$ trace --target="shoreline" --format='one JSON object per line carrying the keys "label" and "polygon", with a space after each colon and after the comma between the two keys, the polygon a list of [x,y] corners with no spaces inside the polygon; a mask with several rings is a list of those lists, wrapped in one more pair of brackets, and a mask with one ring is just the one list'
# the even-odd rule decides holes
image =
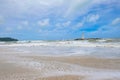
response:
{"label": "shoreline", "polygon": [[6,46],[13,47],[22,47],[23,46],[30,47],[39,46],[37,47],[42,46],[52,46],[55,47],[53,46],[59,47],[59,46],[63,47],[61,46],[66,47],[73,47],[71,46],[76,47],[106,47],[110,48],[108,47],[116,48],[120,48],[120,44],[119,46],[120,42],[106,42],[103,40],[104,41],[99,41],[95,42],[94,40],[94,42],[90,42],[85,40],[86,41],[33,41],[29,42],[29,41],[12,42],[8,43],[10,42],[6,43],[1,43],[0,45],[1,47],[5,46],[6,48]]}
{"label": "shoreline", "polygon": [[[85,48],[85,52],[80,52],[79,49],[81,50],[82,48],[82,50],[86,47],[81,48],[81,47],[68,48],[59,46],[60,47],[55,47],[51,46],[47,47],[48,46],[42,46],[28,47],[23,46],[19,47],[16,46],[12,47],[1,46],[0,49],[0,80],[119,80],[120,78],[120,58],[110,58],[102,57],[104,58],[88,55],[81,55],[81,53],[88,53],[87,52]],[[108,54],[113,55],[114,52],[112,53],[107,52],[110,51],[110,52],[115,50],[116,52],[116,48],[107,48],[107,49],[105,53],[110,53]],[[67,53],[66,54],[71,53],[69,52],[76,53],[73,51],[77,51],[78,54],[79,52],[79,55],[74,55],[76,54],[66,56],[61,54]],[[52,53],[58,54],[58,53],[62,55],[63,56],[55,55]],[[93,50],[91,48],[87,50],[90,52],[89,50]],[[48,55],[44,54],[46,53],[50,55]],[[97,51],[99,51],[100,52],[98,48]],[[22,51],[27,50],[24,52]],[[72,51],[69,50],[73,49],[72,50]],[[95,50],[91,51],[94,52],[94,51]],[[37,53],[35,52],[36,50],[37,52]],[[68,52],[68,53],[65,52],[69,51]],[[117,51],[118,53],[120,52],[118,51]],[[99,54],[101,53],[96,53]],[[102,55],[104,56],[103,53]],[[27,52],[28,51],[30,52]]]}

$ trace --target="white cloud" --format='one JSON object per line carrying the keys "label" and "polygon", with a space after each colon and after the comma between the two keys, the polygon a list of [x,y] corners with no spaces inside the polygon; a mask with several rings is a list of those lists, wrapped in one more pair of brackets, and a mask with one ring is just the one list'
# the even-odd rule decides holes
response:
{"label": "white cloud", "polygon": [[[91,0],[92,1],[88,0],[67,0],[68,5],[67,3],[68,7],[64,15],[64,17],[69,17],[73,14],[77,14],[80,10],[80,13],[86,12],[86,8],[89,8],[87,6],[93,1]],[[69,3],[68,4],[68,2],[69,2]],[[79,10],[78,11],[78,9],[79,9]]]}
{"label": "white cloud", "polygon": [[87,20],[89,22],[95,22],[101,17],[97,14],[93,15],[88,15]]}
{"label": "white cloud", "polygon": [[55,26],[57,27],[61,27],[61,24],[60,23],[56,23]]}
{"label": "white cloud", "polygon": [[67,22],[58,23],[57,22],[55,26],[58,28],[69,27],[71,23],[71,21],[65,21]]}
{"label": "white cloud", "polygon": [[74,26],[74,29],[77,29],[84,26],[86,24],[84,23],[91,22],[95,22],[101,17],[97,14],[91,14],[85,17],[79,22],[75,25],[77,26]]}
{"label": "white cloud", "polygon": [[70,25],[71,23],[71,21],[68,21],[62,24],[62,25],[66,27]]}
{"label": "white cloud", "polygon": [[41,26],[49,26],[50,24],[50,19],[46,19],[38,21],[38,25]]}
{"label": "white cloud", "polygon": [[113,7],[113,5],[119,7],[120,7],[119,2],[120,4],[120,1],[116,0],[67,0],[66,4],[67,6],[67,8],[65,12],[64,17],[67,18],[65,17],[70,18],[72,15],[74,18],[74,15],[79,16],[85,14],[90,11],[95,9],[97,9],[93,7],[96,7],[98,5],[102,5],[100,4],[106,5],[108,9],[114,8]]}
{"label": "white cloud", "polygon": [[10,32],[14,29],[11,27],[7,27],[6,26],[5,31]]}
{"label": "white cloud", "polygon": [[[108,38],[115,37],[113,38],[117,37],[120,37],[120,30],[119,32],[120,28],[118,24],[120,24],[120,22],[119,18],[117,18],[115,19],[110,23],[106,25],[102,26],[97,30],[92,32],[88,32],[87,35],[87,36],[98,37],[104,37]],[[114,26],[114,27],[113,28],[113,26]],[[117,34],[116,35],[116,33],[117,33]]]}
{"label": "white cloud", "polygon": [[73,30],[77,30],[81,28],[82,27],[84,27],[84,21],[80,21],[82,22],[79,22],[70,28]]}
{"label": "white cloud", "polygon": [[29,21],[25,20],[23,21],[21,21],[19,25],[17,23],[18,27],[17,25],[16,29],[21,30],[26,28],[27,29],[31,28],[29,26]]}
{"label": "white cloud", "polygon": [[[0,1],[0,10],[1,14],[9,16],[13,16],[13,17],[17,16],[18,17],[23,16],[21,17],[31,16],[42,18],[46,16],[48,17],[48,16],[52,14],[53,15],[57,15],[59,17],[71,18],[71,16],[75,16],[84,14],[91,10],[93,6],[100,4],[108,4],[108,2],[111,3],[114,1],[112,0],[107,1],[109,0],[3,0],[5,1],[1,0]],[[115,1],[117,0],[113,0]],[[64,11],[64,15],[63,13]]]}
{"label": "white cloud", "polygon": [[77,27],[83,27],[84,23],[83,22],[79,22],[77,25]]}
{"label": "white cloud", "polygon": [[117,18],[112,21],[112,25],[115,25],[120,24],[120,18]]}
{"label": "white cloud", "polygon": [[19,25],[17,28],[18,30],[22,30],[23,28],[23,27]]}
{"label": "white cloud", "polygon": [[58,6],[63,4],[63,0],[6,0],[2,1],[0,0],[0,10],[1,14],[14,17],[15,16],[20,17],[18,16],[23,16],[27,15],[28,17],[28,15],[41,16],[41,17],[50,13],[50,11],[52,8],[56,8]]}
{"label": "white cloud", "polygon": [[0,24],[3,24],[4,22],[4,17],[0,15]]}
{"label": "white cloud", "polygon": [[27,21],[22,21],[21,24],[25,26],[28,26],[29,24],[29,22]]}
{"label": "white cloud", "polygon": [[[118,27],[114,28],[108,27],[110,28],[106,27],[108,28],[104,28],[105,30],[100,29],[96,31],[91,32],[87,32],[86,36],[97,37],[103,37],[108,38],[115,37],[113,38],[117,37],[120,37],[119,34],[120,36],[120,30],[119,32],[120,28]],[[116,33],[117,33],[117,34],[116,35]]]}

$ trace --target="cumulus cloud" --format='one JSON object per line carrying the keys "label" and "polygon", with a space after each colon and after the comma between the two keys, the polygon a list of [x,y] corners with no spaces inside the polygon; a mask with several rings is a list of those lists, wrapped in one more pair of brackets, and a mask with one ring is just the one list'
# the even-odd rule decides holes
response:
{"label": "cumulus cloud", "polygon": [[71,21],[68,21],[62,24],[62,25],[66,27],[70,25],[71,23]]}
{"label": "cumulus cloud", "polygon": [[120,24],[120,18],[117,18],[112,21],[112,25],[115,25]]}
{"label": "cumulus cloud", "polygon": [[29,21],[25,20],[21,21],[20,20],[19,24],[16,24],[15,27],[17,30],[24,30],[22,29],[26,30],[24,29],[30,29],[29,25]]}
{"label": "cumulus cloud", "polygon": [[49,26],[50,24],[50,19],[46,19],[38,21],[38,25],[41,26]]}
{"label": "cumulus cloud", "polygon": [[83,27],[84,23],[82,22],[80,22],[75,26],[79,28],[82,27]]}
{"label": "cumulus cloud", "polygon": [[67,9],[64,15],[64,17],[69,17],[73,15],[71,14],[75,14],[79,12],[80,9],[80,13],[86,12],[86,7],[91,3],[89,2],[93,2],[89,0],[69,0],[68,8]]}
{"label": "cumulus cloud", "polygon": [[[91,10],[94,5],[103,4],[114,3],[112,2],[117,0],[108,0],[110,1],[106,0],[3,0],[5,1],[1,0],[0,1],[0,8],[1,6],[0,10],[1,14],[9,16],[21,16],[25,17],[25,15],[29,16],[40,17],[48,16],[52,14],[55,15],[55,13],[59,13],[57,15],[58,17],[62,17],[62,16],[66,18],[70,18],[72,16],[77,16],[77,14],[79,15],[84,14]],[[64,11],[64,15],[63,13]]]}
{"label": "cumulus cloud", "polygon": [[87,13],[92,10],[93,10],[96,5],[109,5],[108,8],[111,8],[111,5],[115,4],[116,6],[120,5],[115,3],[118,2],[119,4],[119,1],[117,0],[108,0],[110,1],[106,0],[66,0],[69,1],[69,2],[70,3],[66,2],[67,7],[64,15],[65,19],[67,17],[68,18],[75,15],[77,16],[78,15],[82,15]]}
{"label": "cumulus cloud", "polygon": [[5,30],[6,32],[10,32],[14,29],[11,27],[6,27]]}
{"label": "cumulus cloud", "polygon": [[93,15],[88,15],[87,20],[89,22],[95,22],[101,17],[97,14]]}
{"label": "cumulus cloud", "polygon": [[3,24],[4,22],[4,17],[0,15],[0,24]]}
{"label": "cumulus cloud", "polygon": [[77,28],[86,27],[84,25],[88,23],[89,21],[89,23],[93,23],[97,22],[97,19],[98,21],[100,17],[99,14],[88,14],[90,15],[86,16],[79,22],[74,26],[74,29],[79,29]]}
{"label": "cumulus cloud", "polygon": [[18,30],[22,30],[23,28],[20,24],[17,28]]}
{"label": "cumulus cloud", "polygon": [[1,0],[0,1],[0,10],[1,14],[14,17],[14,16],[18,16],[16,17],[27,15],[28,17],[28,15],[32,16],[30,15],[34,16],[32,15],[39,17],[37,16],[41,17],[46,15],[49,14],[51,9],[54,8],[55,8],[63,3],[63,0],[3,0],[5,1]]}
{"label": "cumulus cloud", "polygon": [[[120,33],[120,30],[119,32],[120,28],[119,27],[113,28],[110,27],[108,28],[109,27],[103,29],[107,29],[105,30],[99,29],[99,30],[91,32],[87,32],[86,36],[96,37],[107,38],[119,38],[120,36],[119,37]],[[117,34],[116,35],[116,33],[117,33]]]}
{"label": "cumulus cloud", "polygon": [[61,27],[61,23],[56,23],[55,26],[57,27]]}
{"label": "cumulus cloud", "polygon": [[22,21],[21,24],[25,26],[28,26],[29,24],[29,22],[27,21]]}
{"label": "cumulus cloud", "polygon": [[[120,19],[118,18],[115,19],[111,22],[110,23],[100,27],[98,30],[91,32],[87,33],[87,37],[89,35],[93,37],[104,37],[108,38],[115,37],[113,38],[117,37],[116,38],[118,37],[119,39],[120,35],[120,30],[119,32],[120,28],[119,26],[120,22]],[[116,35],[116,33],[117,33],[117,34]]]}
{"label": "cumulus cloud", "polygon": [[58,28],[69,27],[71,23],[71,21],[65,21],[67,22],[63,22],[59,23],[61,22],[55,24],[56,27]]}
{"label": "cumulus cloud", "polygon": [[[2,25],[5,26],[4,29],[6,28],[7,31],[11,31],[10,27],[8,29],[7,26],[13,26],[12,27],[14,30],[15,32],[15,29],[21,30],[21,32],[25,30],[28,30],[28,26],[31,27],[30,31],[31,29],[31,31],[39,30],[39,27],[37,27],[34,26],[42,26],[40,27],[51,26],[48,28],[49,27],[44,28],[49,31],[46,31],[52,33],[52,31],[54,28],[56,32],[62,31],[61,33],[65,31],[65,32],[70,31],[78,31],[80,27],[86,28],[91,26],[92,27],[98,22],[98,26],[102,26],[106,24],[103,23],[110,23],[109,20],[107,22],[107,18],[110,16],[112,20],[113,18],[111,15],[114,15],[114,17],[118,17],[114,20],[113,19],[112,25],[115,25],[119,24],[120,18],[117,16],[118,12],[119,14],[120,1],[118,0],[0,0],[0,15],[5,16],[5,20],[7,24]],[[3,23],[4,18],[3,16],[3,20],[1,17],[0,20],[0,24]],[[112,28],[107,28],[101,27],[101,31],[104,29],[110,29]],[[44,34],[42,27],[41,29],[42,30],[38,31]],[[112,12],[110,13],[109,12],[105,13],[108,9]],[[106,19],[106,21],[102,21],[100,20],[103,20]],[[117,13],[116,13],[112,11],[117,11]],[[34,27],[36,28],[33,30],[32,30]],[[107,25],[110,27],[111,25]],[[109,14],[109,15],[107,15],[105,14]],[[1,30],[3,29],[2,27]],[[54,35],[54,30],[53,33]],[[105,11],[104,9],[105,7]],[[22,20],[24,21],[21,21]],[[19,27],[16,27],[17,26]]]}

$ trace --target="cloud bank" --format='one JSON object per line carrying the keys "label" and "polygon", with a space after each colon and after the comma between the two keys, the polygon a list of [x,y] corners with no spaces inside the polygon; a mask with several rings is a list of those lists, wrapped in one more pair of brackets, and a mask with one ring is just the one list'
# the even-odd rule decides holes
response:
{"label": "cloud bank", "polygon": [[[24,39],[33,39],[37,37],[39,38],[37,39],[46,39],[47,36],[49,40],[50,39],[60,39],[64,38],[69,39],[75,38],[80,36],[82,32],[85,32],[86,36],[87,37],[114,37],[120,37],[119,35],[116,36],[115,33],[120,31],[118,31],[120,24],[120,1],[118,0],[0,0],[0,36],[11,36]],[[29,36],[29,34],[33,34],[35,36],[31,37]],[[28,38],[23,36],[24,35],[28,36]],[[104,33],[104,36],[103,36],[103,34],[100,33]],[[108,27],[109,25],[109,29]]]}

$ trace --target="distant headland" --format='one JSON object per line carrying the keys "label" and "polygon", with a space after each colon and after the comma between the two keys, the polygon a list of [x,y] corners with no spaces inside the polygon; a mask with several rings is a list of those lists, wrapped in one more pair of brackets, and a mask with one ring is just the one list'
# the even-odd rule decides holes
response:
{"label": "distant headland", "polygon": [[2,37],[1,36],[0,41],[18,41],[18,39],[16,39],[9,37]]}

